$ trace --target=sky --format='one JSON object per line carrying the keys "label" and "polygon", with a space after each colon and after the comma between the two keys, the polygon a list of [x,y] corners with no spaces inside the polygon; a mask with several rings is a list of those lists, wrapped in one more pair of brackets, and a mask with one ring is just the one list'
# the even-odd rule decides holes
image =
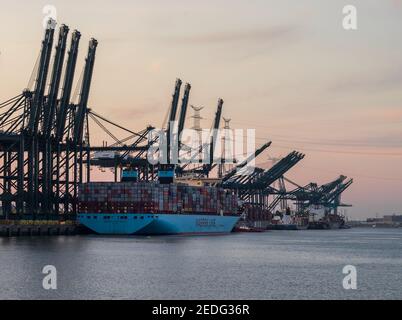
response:
{"label": "sky", "polygon": [[[402,33],[402,0],[299,0],[213,0],[130,0],[44,1],[0,0],[0,102],[18,94],[26,87],[39,52],[43,32],[44,6],[50,5],[57,9],[57,21],[82,32],[77,75],[82,69],[89,39],[94,36],[99,42],[89,106],[99,113],[135,131],[142,130],[149,124],[159,127],[162,123],[170,103],[176,77],[192,84],[190,104],[206,107],[202,112],[204,128],[210,128],[218,98],[225,99],[223,115],[232,119],[232,128],[256,129],[257,145],[272,141],[272,145],[258,162],[269,164],[268,157],[282,157],[295,149],[307,155],[287,176],[299,184],[314,182],[321,184],[335,179],[341,174],[354,178],[354,183],[344,194],[343,201],[354,205],[348,209],[348,216],[355,219],[402,212]],[[344,6],[349,4],[357,8],[358,30],[345,30],[342,25]],[[104,139],[94,128],[92,136],[97,143]],[[192,126],[190,117],[186,124]]]}

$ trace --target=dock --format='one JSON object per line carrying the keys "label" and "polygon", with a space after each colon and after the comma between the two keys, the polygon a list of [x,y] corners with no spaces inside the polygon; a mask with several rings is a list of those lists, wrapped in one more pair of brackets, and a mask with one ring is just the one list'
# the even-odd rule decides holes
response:
{"label": "dock", "polygon": [[73,222],[56,222],[36,221],[38,222],[30,221],[0,221],[0,237],[30,236],[46,236],[69,235],[73,235],[80,234],[81,227]]}

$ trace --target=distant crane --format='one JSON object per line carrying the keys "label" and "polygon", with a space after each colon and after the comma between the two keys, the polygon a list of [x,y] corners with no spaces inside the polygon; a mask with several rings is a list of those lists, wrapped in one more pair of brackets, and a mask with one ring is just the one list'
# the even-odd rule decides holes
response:
{"label": "distant crane", "polygon": [[[287,202],[285,198],[282,196],[286,194],[286,187],[285,182],[283,174],[278,180],[274,182],[273,186],[279,191],[279,195],[277,197],[281,198],[279,199],[278,199],[281,211],[283,214],[287,209]],[[283,159],[283,157],[268,157],[268,160],[272,162],[273,166]]]}

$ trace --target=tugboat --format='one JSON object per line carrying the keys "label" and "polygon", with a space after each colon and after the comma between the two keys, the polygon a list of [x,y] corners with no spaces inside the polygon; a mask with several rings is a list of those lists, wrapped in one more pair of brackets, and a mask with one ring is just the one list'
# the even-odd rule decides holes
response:
{"label": "tugboat", "polygon": [[247,233],[258,233],[265,232],[266,230],[266,228],[254,226],[247,222],[246,219],[246,214],[244,211],[244,207],[242,206],[240,206],[241,210],[243,210],[243,213],[240,215],[240,219],[233,230],[233,232],[240,233],[240,232]]}
{"label": "tugboat", "polygon": [[267,231],[265,229],[251,226],[243,225],[239,225],[241,226],[236,226],[233,231],[239,233],[239,232],[254,233],[258,233]]}

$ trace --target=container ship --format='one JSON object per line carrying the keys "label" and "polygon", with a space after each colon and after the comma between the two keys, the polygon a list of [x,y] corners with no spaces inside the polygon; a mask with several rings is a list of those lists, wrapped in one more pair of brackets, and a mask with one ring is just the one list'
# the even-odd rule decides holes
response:
{"label": "container ship", "polygon": [[309,229],[321,230],[336,229],[341,229],[345,228],[345,221],[344,217],[335,213],[331,213],[330,208],[326,208],[323,206],[314,206],[310,208]]}
{"label": "container ship", "polygon": [[150,182],[138,182],[136,170],[123,170],[121,182],[95,182],[85,183],[80,186],[78,198],[79,204],[78,222],[98,234],[111,235],[161,235],[184,234],[209,234],[230,233],[234,228],[240,217],[238,198],[234,193],[214,186],[195,186],[181,182],[173,182],[173,172],[159,172],[159,180]]}

